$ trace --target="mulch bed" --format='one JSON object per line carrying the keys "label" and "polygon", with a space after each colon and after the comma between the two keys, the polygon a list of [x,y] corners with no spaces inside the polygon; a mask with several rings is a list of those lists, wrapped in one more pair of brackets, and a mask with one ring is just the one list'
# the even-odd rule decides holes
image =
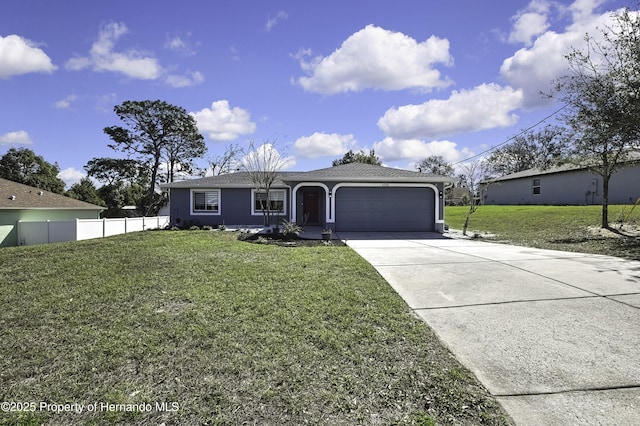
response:
{"label": "mulch bed", "polygon": [[302,238],[297,235],[273,234],[242,233],[238,236],[238,240],[256,244],[263,244],[276,245],[288,247],[292,247],[307,246],[311,247],[318,246],[344,246],[345,244],[340,240],[335,239],[330,241],[319,240]]}

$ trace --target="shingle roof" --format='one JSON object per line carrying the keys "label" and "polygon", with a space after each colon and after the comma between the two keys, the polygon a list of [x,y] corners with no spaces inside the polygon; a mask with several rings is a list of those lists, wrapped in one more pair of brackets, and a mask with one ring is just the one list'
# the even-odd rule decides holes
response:
{"label": "shingle roof", "polygon": [[360,181],[395,182],[399,181],[404,182],[453,182],[453,179],[448,177],[429,174],[409,170],[387,167],[361,163],[351,163],[312,171],[304,173],[306,179],[334,181]]}
{"label": "shingle roof", "polygon": [[487,180],[487,182],[494,182],[525,178],[548,174],[561,173],[571,171],[579,170],[584,168],[579,167],[566,164],[562,166],[554,167],[547,169],[529,169],[519,172],[514,173],[496,178]]}
{"label": "shingle roof", "polygon": [[[417,182],[421,183],[448,182],[454,182],[449,177],[426,174],[415,171],[406,170],[361,163],[351,163],[305,172],[279,172],[274,186],[285,186],[287,182],[318,181],[351,182]],[[223,187],[252,187],[253,185],[247,171],[172,183],[163,185],[164,188]]]}
{"label": "shingle roof", "polygon": [[0,210],[7,209],[47,209],[102,210],[105,208],[58,194],[41,190],[37,188],[0,178]]}
{"label": "shingle roof", "polygon": [[[162,185],[162,188],[191,188],[224,187],[245,187],[249,188],[254,186],[252,181],[248,172],[237,172],[232,173],[195,179],[191,179]],[[282,179],[293,172],[278,172],[278,175],[273,184],[274,187],[282,187],[287,186]]]}

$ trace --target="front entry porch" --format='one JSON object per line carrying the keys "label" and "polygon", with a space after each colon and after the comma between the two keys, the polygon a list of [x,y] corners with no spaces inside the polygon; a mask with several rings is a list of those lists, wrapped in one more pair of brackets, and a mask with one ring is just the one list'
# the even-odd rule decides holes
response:
{"label": "front entry porch", "polygon": [[292,191],[292,211],[291,220],[302,226],[308,226],[325,228],[327,224],[331,222],[329,209],[331,204],[330,201],[330,192],[326,185],[319,183],[306,183],[296,185]]}

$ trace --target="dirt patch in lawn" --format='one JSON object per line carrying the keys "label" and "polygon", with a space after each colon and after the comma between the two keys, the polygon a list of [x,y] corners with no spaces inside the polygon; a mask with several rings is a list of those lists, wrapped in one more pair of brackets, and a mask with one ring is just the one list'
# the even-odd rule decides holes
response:
{"label": "dirt patch in lawn", "polygon": [[589,234],[599,237],[607,238],[630,239],[636,239],[640,240],[640,227],[636,224],[616,224],[607,228],[603,228],[596,226],[592,226],[588,227]]}

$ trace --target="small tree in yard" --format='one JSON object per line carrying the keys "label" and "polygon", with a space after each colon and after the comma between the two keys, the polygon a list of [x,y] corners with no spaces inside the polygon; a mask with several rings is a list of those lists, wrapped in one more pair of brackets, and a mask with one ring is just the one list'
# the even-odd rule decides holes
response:
{"label": "small tree in yard", "polygon": [[463,235],[467,235],[467,231],[469,223],[470,217],[478,208],[481,203],[482,197],[482,187],[481,183],[487,178],[488,170],[488,166],[486,161],[482,159],[466,163],[460,167],[461,173],[459,176],[460,185],[468,189],[470,193],[469,207],[463,227]]}
{"label": "small tree in yard", "polygon": [[248,148],[244,152],[244,156],[242,160],[241,167],[248,173],[253,184],[257,192],[256,197],[264,197],[259,199],[260,206],[263,213],[265,227],[271,225],[271,216],[272,210],[271,189],[273,184],[277,178],[278,173],[286,163],[286,159],[280,153],[274,143],[266,142],[256,148],[254,141],[250,140]]}
{"label": "small tree in yard", "polygon": [[573,50],[567,57],[571,73],[558,80],[555,89],[558,98],[569,106],[561,118],[565,122],[564,135],[570,144],[569,162],[588,169],[602,177],[602,228],[608,228],[608,204],[609,182],[613,174],[640,149],[640,19],[626,10],[612,15],[613,24],[601,30],[602,38],[597,38],[589,35],[585,36],[586,46],[584,50]]}

